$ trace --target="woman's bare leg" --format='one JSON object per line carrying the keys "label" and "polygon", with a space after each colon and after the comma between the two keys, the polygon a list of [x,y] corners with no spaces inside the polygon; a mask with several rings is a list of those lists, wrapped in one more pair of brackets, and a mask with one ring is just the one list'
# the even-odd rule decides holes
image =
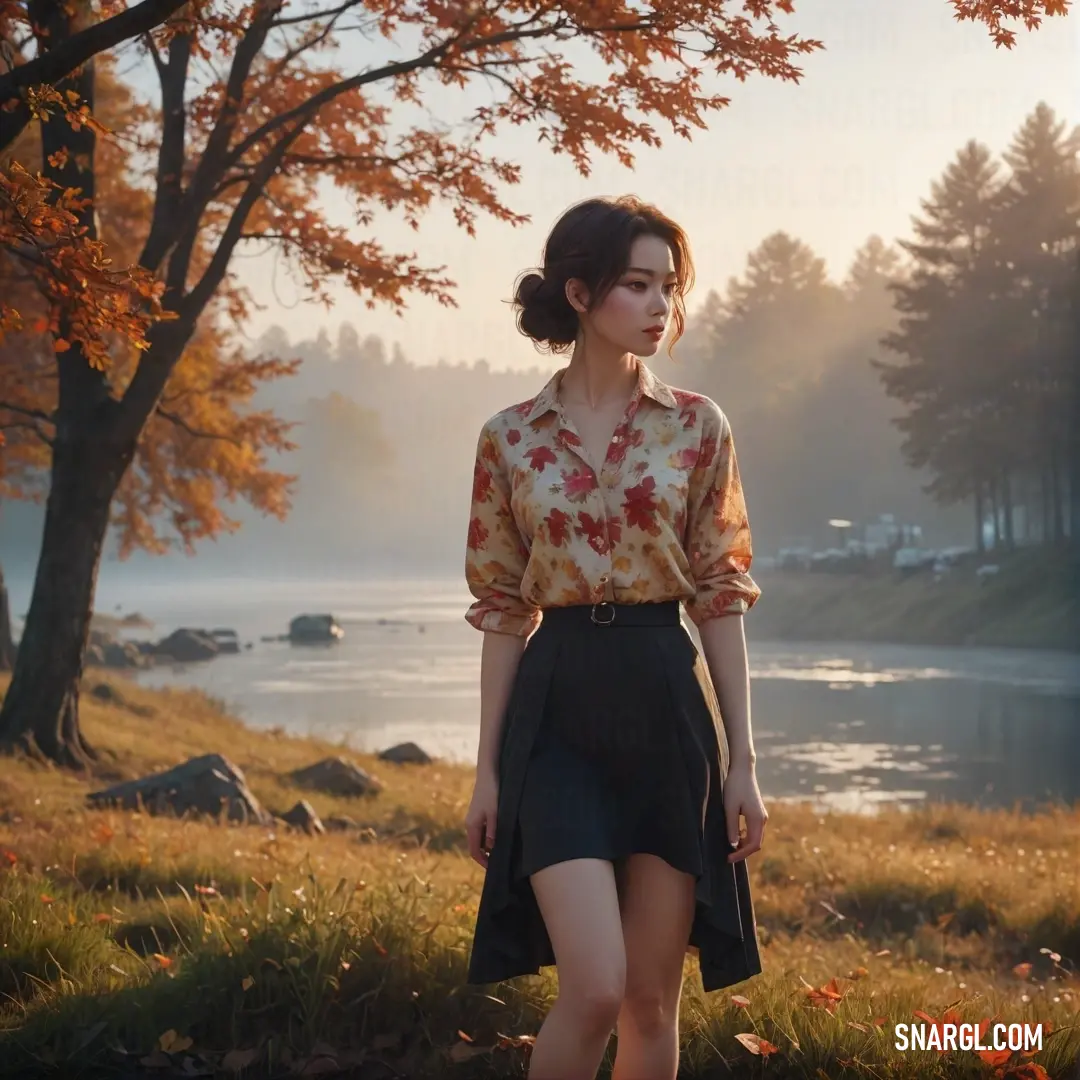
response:
{"label": "woman's bare leg", "polygon": [[675,1080],[678,1068],[679,1044],[678,1022],[684,963],[695,907],[695,879],[652,854],[633,854],[621,868],[618,880],[622,905],[622,932],[625,945],[627,970],[625,999],[617,1020],[617,1051],[612,1080]]}
{"label": "woman's bare leg", "polygon": [[530,878],[554,951],[558,975],[558,997],[543,1023],[533,1048],[528,1073],[529,1080],[594,1080],[619,1014],[625,988],[626,964],[618,895],[612,863],[597,859],[574,859],[543,868]]}

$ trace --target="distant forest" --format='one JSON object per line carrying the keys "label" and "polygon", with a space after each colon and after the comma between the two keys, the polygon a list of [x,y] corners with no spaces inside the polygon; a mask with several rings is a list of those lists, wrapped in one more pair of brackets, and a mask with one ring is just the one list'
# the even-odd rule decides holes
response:
{"label": "distant forest", "polygon": [[[1080,421],[1080,138],[1041,104],[1018,130],[1001,163],[984,146],[970,141],[934,182],[912,222],[912,236],[893,245],[873,235],[856,252],[841,281],[831,278],[822,259],[796,236],[775,232],[749,254],[742,275],[699,300],[672,360],[661,354],[650,363],[666,382],[713,396],[732,421],[757,551],[768,555],[787,545],[828,546],[830,517],[866,523],[885,513],[921,527],[926,545],[977,544],[989,530],[996,545],[1063,544],[1077,535]],[[542,357],[530,371],[494,370],[487,361],[417,365],[399,348],[348,322],[295,343],[276,327],[257,343],[262,354],[303,358],[298,375],[265,385],[256,403],[296,421],[297,450],[278,464],[299,477],[290,518],[283,524],[237,508],[245,527],[236,535],[200,547],[200,560],[226,567],[310,575],[387,570],[425,575],[459,572],[463,554],[475,441],[483,421],[501,408],[532,397],[565,359]],[[7,502],[0,510],[0,556],[11,573],[30,572],[35,555],[41,508]]]}

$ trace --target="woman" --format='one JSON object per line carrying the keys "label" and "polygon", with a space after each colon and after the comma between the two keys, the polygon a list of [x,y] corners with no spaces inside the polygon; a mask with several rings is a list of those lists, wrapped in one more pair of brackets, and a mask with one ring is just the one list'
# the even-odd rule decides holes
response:
{"label": "woman", "polygon": [[[670,326],[680,336],[693,272],[688,242],[681,228],[649,204],[626,197],[588,200],[567,210],[546,242],[543,269],[520,280],[515,298],[520,331],[557,353],[573,348],[571,359],[532,400],[501,411],[484,425],[478,444],[466,561],[468,586],[476,599],[465,617],[483,632],[480,741],[475,789],[466,820],[471,854],[486,870],[468,976],[470,984],[496,982],[556,963],[560,991],[536,1038],[528,1074],[531,1080],[594,1078],[614,1027],[619,1035],[614,1080],[674,1080],[678,1062],[678,1013],[685,953],[696,946],[705,991],[726,987],[761,971],[744,858],[760,849],[767,816],[758,788],[750,720],[748,667],[742,617],[761,593],[750,576],[750,535],[729,423],[713,400],[664,385],[639,358],[654,355]],[[680,619],[680,601],[700,629],[704,662]]]}

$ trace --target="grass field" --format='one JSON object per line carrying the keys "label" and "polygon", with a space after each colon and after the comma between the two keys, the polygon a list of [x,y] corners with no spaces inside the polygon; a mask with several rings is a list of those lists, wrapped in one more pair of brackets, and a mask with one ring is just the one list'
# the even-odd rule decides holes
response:
{"label": "grass field", "polygon": [[[116,695],[108,704],[84,694],[84,729],[103,755],[98,777],[79,778],[16,758],[0,758],[0,1076],[206,1076],[523,1077],[531,1042],[558,987],[553,970],[487,988],[465,986],[467,956],[482,872],[465,853],[462,820],[471,791],[472,770],[458,765],[394,766],[364,755],[351,755],[385,784],[381,795],[348,801],[292,788],[285,774],[339,749],[315,740],[249,730],[200,694],[140,690],[119,677],[90,673],[87,687],[108,680]],[[682,1018],[682,1077],[921,1077],[1074,1078],[1080,1053],[1080,808],[1057,808],[1032,816],[946,805],[873,817],[818,816],[804,806],[773,807],[766,849],[750,863],[766,971],[743,985],[704,996],[693,956],[688,956]],[[84,794],[114,779],[138,776],[214,750],[239,765],[262,803],[279,814],[306,797],[320,814],[351,815],[361,830],[327,835],[85,809]],[[982,1056],[970,1050],[898,1052],[891,1025],[912,1020],[917,1010],[940,1020],[950,1008],[960,1019],[1043,1022],[1046,1045],[1034,1058]],[[614,1036],[603,1073],[614,1059]]]}

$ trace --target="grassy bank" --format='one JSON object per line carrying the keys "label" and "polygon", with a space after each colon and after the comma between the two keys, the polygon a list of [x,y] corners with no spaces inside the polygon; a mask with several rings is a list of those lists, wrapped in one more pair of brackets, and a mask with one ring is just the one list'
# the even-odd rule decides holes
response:
{"label": "grassy bank", "polygon": [[[465,854],[461,823],[471,791],[472,770],[455,765],[397,766],[350,754],[385,784],[380,795],[350,801],[293,789],[285,774],[339,748],[318,741],[250,731],[199,694],[141,690],[120,678],[90,674],[90,688],[107,677],[114,700],[84,696],[85,731],[103,753],[101,775],[84,781],[13,757],[0,760],[0,1074],[21,1076],[320,1075],[439,1077],[523,1076],[530,1044],[558,985],[553,971],[484,989],[464,985],[469,943],[482,872]],[[1073,1076],[1079,1050],[1080,808],[1030,816],[949,806],[875,817],[817,816],[803,806],[774,807],[766,850],[751,863],[767,973],[731,990],[703,996],[693,957],[688,957],[682,1015],[683,1077],[1004,1077]],[[116,778],[138,776],[214,750],[240,766],[263,805],[278,813],[307,797],[322,816],[349,814],[360,830],[324,835],[84,809],[84,793]],[[911,1020],[916,1009],[938,1018],[951,1006],[966,1020],[1042,1021],[1055,1029],[1034,1061],[991,1064],[970,1051],[898,1053],[890,1025]],[[743,1047],[739,1034],[759,1035],[777,1049],[764,1059]]]}
{"label": "grassy bank", "polygon": [[971,560],[937,582],[928,570],[908,576],[889,571],[875,575],[762,571],[758,576],[764,592],[752,615],[752,633],[760,639],[858,641],[940,645],[977,645],[1080,650],[1080,569],[1067,555],[1041,552],[1016,554],[999,560],[999,574],[977,580]]}

